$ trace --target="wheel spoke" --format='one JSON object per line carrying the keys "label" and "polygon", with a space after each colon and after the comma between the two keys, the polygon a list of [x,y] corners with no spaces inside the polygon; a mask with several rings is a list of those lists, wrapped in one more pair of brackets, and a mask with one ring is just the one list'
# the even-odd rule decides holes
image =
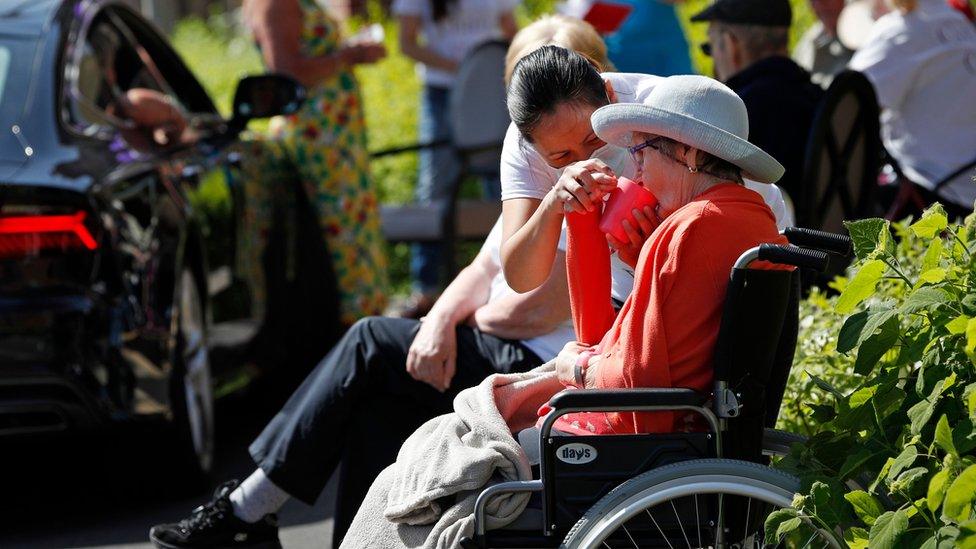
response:
{"label": "wheel spoke", "polygon": [[751,510],[751,504],[752,498],[748,498],[747,509],[745,520],[744,533],[743,540],[748,539],[749,527],[749,517]]}
{"label": "wheel spoke", "polygon": [[633,537],[630,533],[626,526],[626,524],[625,524],[621,526],[635,548],[636,549],[640,549],[639,545],[636,542]]}
{"label": "wheel spoke", "polygon": [[673,545],[670,542],[667,537],[654,518],[652,514],[649,509],[645,509],[645,511],[651,519],[657,529],[661,535],[662,539],[667,543],[670,549],[674,549]]}
{"label": "wheel spoke", "polygon": [[692,547],[684,528],[680,517],[677,511],[673,499],[670,503],[674,513],[678,525],[686,542],[687,548],[691,549]]}
{"label": "wheel spoke", "polygon": [[700,527],[701,523],[699,512],[698,496],[696,493],[694,496],[696,516],[696,528],[698,536],[698,542],[699,548],[703,546]]}

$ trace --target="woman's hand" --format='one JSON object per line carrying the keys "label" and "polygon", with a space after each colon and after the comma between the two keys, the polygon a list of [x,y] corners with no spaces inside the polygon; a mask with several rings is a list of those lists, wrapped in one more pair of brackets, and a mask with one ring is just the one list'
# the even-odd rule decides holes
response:
{"label": "woman's hand", "polygon": [[644,243],[660,223],[653,209],[649,206],[645,206],[643,210],[633,209],[632,215],[637,224],[636,228],[626,219],[622,221],[621,225],[627,237],[627,241],[623,242],[617,239],[609,233],[605,234],[610,247],[616,251],[621,260],[632,268],[635,268]]}
{"label": "woman's hand", "polygon": [[414,379],[427,383],[439,391],[444,392],[448,389],[455,373],[457,348],[456,347],[456,331],[453,325],[428,317],[421,322],[420,328],[409,349],[406,364],[407,371]]}
{"label": "woman's hand", "polygon": [[592,348],[577,342],[568,342],[554,360],[558,380],[565,386],[576,386],[575,373],[575,366],[578,359],[582,352]]}
{"label": "woman's hand", "polygon": [[568,165],[546,197],[548,207],[558,207],[561,212],[574,212],[581,213],[590,212],[600,207],[600,202],[606,194],[616,187],[617,179],[611,168],[599,159],[590,159]]}
{"label": "woman's hand", "polygon": [[369,64],[374,63],[385,57],[387,53],[384,45],[380,43],[361,43],[344,46],[339,52],[340,57],[346,65]]}

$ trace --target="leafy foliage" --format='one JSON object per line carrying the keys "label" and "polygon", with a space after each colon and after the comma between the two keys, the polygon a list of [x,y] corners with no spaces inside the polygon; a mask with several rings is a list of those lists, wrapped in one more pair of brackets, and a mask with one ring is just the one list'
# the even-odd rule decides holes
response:
{"label": "leafy foliage", "polygon": [[[853,278],[837,280],[838,297],[829,299],[816,292],[805,302],[801,341],[783,420],[785,426],[812,435],[806,445],[798,445],[778,465],[801,476],[811,491],[794,506],[797,516],[843,534],[849,547],[931,547],[976,545],[973,506],[976,490],[976,276],[973,250],[976,239],[976,216],[969,216],[962,225],[949,224],[941,206],[935,205],[913,224],[868,220],[848,223],[857,256]],[[830,506],[801,504],[826,488],[834,495]]]}

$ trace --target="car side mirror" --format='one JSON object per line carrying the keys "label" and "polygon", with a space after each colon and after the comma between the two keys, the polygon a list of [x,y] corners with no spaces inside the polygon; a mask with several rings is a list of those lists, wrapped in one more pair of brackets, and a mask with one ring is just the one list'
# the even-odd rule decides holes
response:
{"label": "car side mirror", "polygon": [[235,132],[241,132],[250,120],[294,113],[300,108],[306,97],[306,90],[302,85],[292,78],[281,74],[266,74],[245,77],[238,83],[233,102],[233,114],[229,124],[231,130]]}

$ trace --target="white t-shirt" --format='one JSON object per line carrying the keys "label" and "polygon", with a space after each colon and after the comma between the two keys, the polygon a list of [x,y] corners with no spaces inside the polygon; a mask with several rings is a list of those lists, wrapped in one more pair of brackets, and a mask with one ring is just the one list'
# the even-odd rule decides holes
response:
{"label": "white t-shirt", "polygon": [[[564,323],[548,334],[520,342],[544,361],[548,361],[555,357],[569,341],[575,341],[575,335],[571,319],[567,319]],[[499,218],[482,247],[482,251],[489,254],[494,264],[498,266],[498,274],[492,279],[488,302],[517,293],[508,285],[501,267],[500,251],[502,240],[502,227],[501,218]],[[558,249],[565,251],[566,241],[566,233],[563,229],[558,245]]]}
{"label": "white t-shirt", "polygon": [[[519,4],[519,0],[457,0],[448,6],[447,15],[439,21],[434,22],[432,4],[431,0],[395,0],[392,6],[392,13],[397,16],[419,16],[422,23],[422,33],[427,47],[439,55],[460,62],[473,48],[482,43],[503,37],[498,23],[501,15],[512,11]],[[453,85],[456,76],[452,73],[418,64],[416,70],[426,85],[448,88]]]}
{"label": "white t-shirt", "polygon": [[[551,167],[531,145],[523,139],[514,124],[510,124],[504,140],[500,169],[502,200],[521,198],[543,199],[559,178],[563,170]],[[610,81],[616,95],[617,103],[642,103],[661,77],[634,73],[603,73],[604,78]],[[782,228],[793,225],[793,216],[783,197],[781,190],[775,185],[768,185],[746,180],[746,186],[762,195],[776,217],[778,227]],[[627,149],[607,144],[593,153],[592,157],[601,159],[619,176],[633,179],[636,174],[636,168]],[[634,271],[614,254],[611,258],[612,297],[622,303],[633,290]]]}
{"label": "white t-shirt", "polygon": [[[920,0],[916,9],[906,14],[896,11],[886,14],[875,22],[865,43],[852,58],[849,67],[864,73],[874,85],[882,111],[881,117],[882,137],[885,146],[911,180],[931,190],[939,180],[976,158],[976,28],[942,0]],[[968,170],[943,187],[938,194],[956,204],[971,208],[976,200],[976,183],[972,182],[973,170]]]}

